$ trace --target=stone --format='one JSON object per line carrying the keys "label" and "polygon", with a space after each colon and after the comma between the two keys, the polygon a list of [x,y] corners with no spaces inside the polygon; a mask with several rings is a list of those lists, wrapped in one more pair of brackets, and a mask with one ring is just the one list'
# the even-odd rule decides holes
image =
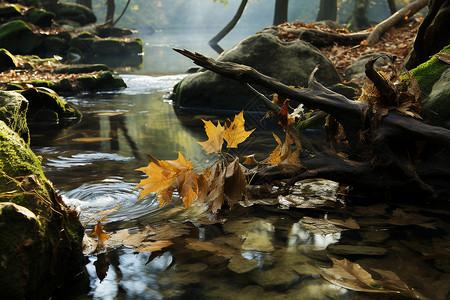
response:
{"label": "stone", "polygon": [[14,18],[20,17],[21,15],[21,11],[18,5],[14,4],[10,4],[8,5],[7,5],[0,7],[0,19],[7,20]]}
{"label": "stone", "polygon": [[55,13],[40,9],[35,8],[31,8],[27,10],[26,15],[27,19],[33,24],[40,27],[50,27],[53,23],[54,20],[56,16]]}
{"label": "stone", "polygon": [[432,125],[444,127],[450,129],[450,86],[450,68],[447,68],[447,70],[443,72],[440,78],[433,86],[430,94],[423,102],[423,108],[422,114],[424,118],[427,123]]}
{"label": "stone", "polygon": [[259,266],[259,262],[257,260],[253,259],[246,259],[240,255],[238,256],[233,256],[231,260],[228,265],[228,268],[232,271],[240,274],[249,272],[255,269]]}
{"label": "stone", "polygon": [[82,271],[84,267],[84,260],[82,252],[82,241],[84,230],[77,218],[65,209],[51,184],[45,177],[42,170],[40,161],[22,138],[2,121],[0,121],[0,241],[0,263],[1,269],[0,276],[1,296],[6,299],[49,299],[54,290],[69,279]]}
{"label": "stone", "polygon": [[284,268],[277,267],[272,269],[264,270],[259,269],[253,272],[252,271],[252,276],[253,280],[257,282],[260,285],[266,288],[269,287],[273,287],[278,286],[287,287],[299,280],[299,276],[294,271]]}
{"label": "stone", "polygon": [[71,65],[67,66],[59,67],[54,70],[55,73],[60,74],[71,74],[88,73],[102,71],[108,71],[110,70],[108,66],[103,64],[86,64],[88,65],[82,64],[78,64],[80,65]]}
{"label": "stone", "polygon": [[17,67],[18,63],[17,59],[7,50],[2,48],[0,50],[0,72],[2,72]]}
{"label": "stone", "polygon": [[[365,64],[370,60],[368,59],[374,58],[381,55],[392,55],[387,53],[379,52],[380,53],[375,53],[364,55],[358,58],[353,64],[346,68],[344,72],[346,81],[355,80],[360,84],[364,83],[367,79],[365,72]],[[383,56],[376,60],[374,67],[378,72],[382,67],[390,64],[390,60],[388,56]]]}
{"label": "stone", "polygon": [[[339,76],[332,64],[318,49],[308,43],[298,40],[291,42],[284,42],[270,34],[261,33],[246,38],[237,45],[221,54],[217,60],[223,62],[233,62],[250,66],[262,73],[289,85],[306,87],[312,71],[319,64],[319,69],[316,75],[316,79],[327,87],[340,82]],[[180,108],[191,108],[207,110],[234,110],[239,111],[243,109],[249,110],[266,109],[260,101],[255,101],[255,96],[239,83],[235,81],[216,74],[211,71],[200,69],[197,73],[187,76],[174,87],[174,101],[176,106]],[[268,96],[272,92],[260,89]]]}
{"label": "stone", "polygon": [[59,37],[55,36],[47,36],[49,37],[45,37],[42,44],[37,51],[40,56],[45,57],[51,57],[55,55],[64,55],[67,49],[68,49],[68,45],[65,40]]}
{"label": "stone", "polygon": [[6,123],[5,124],[22,137],[25,142],[29,143],[29,131],[27,125],[27,121],[26,117],[28,106],[28,101],[20,94],[16,92],[8,91],[0,91],[0,120]]}
{"label": "stone", "polygon": [[28,100],[29,104],[27,118],[29,125],[41,125],[63,127],[77,122],[81,118],[81,114],[76,107],[64,101],[55,93],[51,90],[43,88],[35,88],[31,89],[26,89],[20,93]]}
{"label": "stone", "polygon": [[[448,64],[439,60],[437,57],[433,56],[431,59],[424,63],[409,71],[411,75],[413,75],[420,87],[424,99],[430,94],[432,89],[435,83],[440,79],[443,72],[449,68]],[[439,51],[442,53],[450,54],[450,45]]]}
{"label": "stone", "polygon": [[22,20],[15,20],[4,24],[0,28],[0,45],[9,51],[14,54],[31,54],[37,48],[41,45],[42,41],[42,35],[34,34],[30,27]]}
{"label": "stone", "polygon": [[327,250],[332,253],[345,256],[350,255],[376,256],[382,256],[387,254],[388,250],[384,248],[379,247],[365,246],[350,245],[332,244],[327,247]]}
{"label": "stone", "polygon": [[106,56],[104,55],[113,56],[118,55],[122,53],[124,47],[121,41],[117,39],[100,39],[92,42],[91,46],[91,50],[92,54],[90,55]]}
{"label": "stone", "polygon": [[71,3],[63,3],[59,2],[56,9],[56,20],[69,20],[77,23],[82,26],[89,24],[95,23],[97,20],[94,14],[90,9],[85,6],[79,4]]}

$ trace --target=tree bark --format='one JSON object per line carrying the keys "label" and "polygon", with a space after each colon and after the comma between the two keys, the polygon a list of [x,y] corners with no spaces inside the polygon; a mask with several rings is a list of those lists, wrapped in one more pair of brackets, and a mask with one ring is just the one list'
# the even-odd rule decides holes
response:
{"label": "tree bark", "polygon": [[316,21],[329,20],[336,21],[337,19],[337,0],[321,0],[320,3],[318,15],[316,19]]}
{"label": "tree bark", "polygon": [[[381,119],[376,127],[371,127],[372,122],[366,119],[372,115],[367,102],[353,101],[324,87],[311,76],[308,89],[293,89],[274,79],[258,72],[250,67],[229,62],[219,62],[198,53],[175,49],[174,50],[191,59],[198,65],[224,76],[246,84],[254,84],[265,87],[286,98],[302,103],[309,108],[322,110],[330,114],[343,126],[348,144],[347,151],[348,159],[334,154],[317,154],[302,159],[303,169],[295,173],[280,170],[258,175],[260,179],[269,178],[293,177],[292,181],[314,177],[320,177],[334,180],[379,193],[390,193],[394,191],[418,197],[448,197],[450,193],[449,181],[450,183],[450,130],[425,124],[417,119],[404,115],[393,109]],[[417,144],[423,145],[419,150]],[[365,132],[365,138],[360,137]]]}
{"label": "tree bark", "polygon": [[287,22],[288,10],[288,0],[276,0],[275,6],[274,17],[273,25],[276,25],[281,24],[285,22]]}

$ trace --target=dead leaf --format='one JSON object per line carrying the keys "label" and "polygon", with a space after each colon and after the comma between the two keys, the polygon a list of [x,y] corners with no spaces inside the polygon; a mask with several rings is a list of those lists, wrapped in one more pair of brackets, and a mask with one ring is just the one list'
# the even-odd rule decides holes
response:
{"label": "dead leaf", "polygon": [[415,225],[420,226],[426,228],[432,229],[436,229],[436,228],[433,221],[436,219],[413,213],[406,213],[402,210],[397,208],[397,209],[393,211],[392,216],[393,217],[385,222],[392,225],[404,226],[413,225]]}
{"label": "dead leaf", "polygon": [[224,192],[230,206],[230,207],[238,201],[242,199],[242,196],[247,186],[247,181],[242,169],[239,163],[239,159],[237,158],[226,167]]}
{"label": "dead leaf", "polygon": [[97,250],[103,248],[104,246],[104,242],[108,240],[111,237],[103,231],[103,227],[101,221],[98,221],[97,225],[95,226],[94,231],[91,235],[92,236],[96,238],[97,238]]}
{"label": "dead leaf", "polygon": [[331,257],[333,264],[333,268],[319,268],[319,273],[328,281],[339,286],[352,290],[365,292],[378,293],[401,293],[395,290],[384,289],[378,282],[373,279],[371,275],[358,264],[351,262],[346,259],[339,260]]}
{"label": "dead leaf", "polygon": [[157,163],[151,161],[148,166],[136,169],[145,173],[150,177],[142,180],[135,188],[141,187],[145,188],[139,193],[141,194],[138,201],[150,193],[154,192],[159,195],[160,207],[166,202],[170,202],[173,193],[176,188],[179,191],[186,208],[196,199],[202,187],[201,185],[199,189],[199,183],[203,185],[204,181],[200,178],[204,175],[197,174],[194,170],[190,160],[186,160],[180,152],[179,153],[178,159],[174,161],[162,161],[157,160]]}
{"label": "dead leaf", "polygon": [[97,260],[93,263],[95,267],[97,276],[99,279],[101,283],[106,276],[109,268],[109,264],[110,260],[109,259],[105,253],[100,253],[102,254],[97,255]]}
{"label": "dead leaf", "polygon": [[223,143],[223,137],[225,129],[220,123],[218,120],[217,125],[218,126],[214,126],[214,124],[210,121],[206,121],[202,119],[205,125],[204,125],[206,133],[208,137],[208,140],[204,142],[196,142],[201,145],[203,150],[204,150],[208,153],[205,154],[215,153],[219,153],[221,151]]}
{"label": "dead leaf", "polygon": [[348,219],[344,221],[345,220],[330,219],[327,221],[333,224],[344,228],[353,229],[360,229],[360,227],[359,225],[353,218],[349,217]]}
{"label": "dead leaf", "polygon": [[227,148],[237,148],[237,144],[244,142],[248,137],[255,129],[249,131],[245,131],[245,126],[244,128],[245,121],[243,115],[243,110],[237,115],[235,117],[232,123],[225,123],[225,130],[223,134],[223,137],[227,143]]}
{"label": "dead leaf", "polygon": [[159,251],[163,249],[172,245],[174,243],[173,242],[166,240],[160,240],[162,241],[147,242],[143,242],[139,248],[134,249],[134,252],[152,252]]}

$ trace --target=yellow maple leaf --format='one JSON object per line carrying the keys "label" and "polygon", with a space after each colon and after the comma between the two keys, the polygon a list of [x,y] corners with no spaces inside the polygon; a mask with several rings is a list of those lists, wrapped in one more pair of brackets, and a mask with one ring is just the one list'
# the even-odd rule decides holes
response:
{"label": "yellow maple leaf", "polygon": [[227,148],[237,148],[237,144],[244,142],[248,137],[255,129],[249,131],[245,131],[245,126],[244,128],[245,121],[243,115],[243,110],[237,115],[236,115],[233,121],[229,124],[225,123],[225,130],[223,134],[223,137],[227,143]]}
{"label": "yellow maple leaf", "polygon": [[208,153],[205,154],[215,153],[219,153],[221,151],[223,143],[223,136],[225,128],[221,125],[219,121],[217,122],[217,126],[216,126],[210,121],[206,121],[202,119],[205,125],[204,125],[206,133],[208,137],[208,140],[204,142],[196,142],[201,145],[203,150],[204,150]]}
{"label": "yellow maple leaf", "polygon": [[95,225],[94,232],[90,235],[97,238],[97,250],[103,248],[104,246],[104,242],[108,240],[111,237],[104,232],[102,222],[106,219],[106,215],[100,222],[99,220],[96,226]]}
{"label": "yellow maple leaf", "polygon": [[140,183],[134,188],[143,187],[144,189],[140,191],[140,196],[138,201],[150,193],[154,192],[159,195],[158,199],[160,203],[160,207],[166,202],[170,202],[174,191],[176,188],[178,190],[186,207],[188,207],[195,199],[198,195],[199,191],[204,188],[198,184],[204,182],[201,175],[197,174],[194,170],[190,160],[186,160],[180,152],[177,160],[160,161],[155,159],[151,160],[148,166],[137,169],[139,171],[141,171],[148,175],[149,177],[140,181]]}

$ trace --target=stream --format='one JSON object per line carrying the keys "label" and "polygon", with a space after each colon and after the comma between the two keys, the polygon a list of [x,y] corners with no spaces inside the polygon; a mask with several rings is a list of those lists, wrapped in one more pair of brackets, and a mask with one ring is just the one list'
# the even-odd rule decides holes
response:
{"label": "stream", "polygon": [[[336,198],[336,183],[323,180],[306,182],[292,187],[291,196],[238,206],[224,212],[221,220],[209,221],[201,208],[184,210],[183,206],[178,204],[176,193],[172,204],[160,208],[155,195],[150,195],[138,202],[139,192],[133,189],[145,175],[135,170],[148,164],[147,153],[160,160],[176,159],[179,151],[190,160],[197,172],[217,161],[218,156],[206,155],[197,142],[207,140],[202,126],[187,126],[179,120],[168,97],[173,85],[185,76],[180,69],[166,69],[162,65],[160,69],[145,69],[146,74],[164,70],[175,75],[121,74],[128,87],[121,91],[82,95],[65,99],[78,107],[84,113],[81,122],[67,129],[47,131],[32,135],[32,150],[41,157],[44,171],[68,205],[80,211],[80,219],[89,234],[101,218],[97,212],[119,208],[107,216],[103,224],[106,232],[113,233],[125,230],[135,233],[151,226],[155,228],[182,224],[183,238],[175,239],[170,251],[135,252],[132,244],[117,245],[100,254],[88,255],[86,268],[89,276],[81,276],[58,290],[52,299],[258,299],[263,297],[267,299],[404,299],[405,293],[413,292],[428,295],[422,299],[446,299],[450,281],[450,233],[449,213],[436,209],[424,209],[404,204],[394,205],[372,202],[347,207]],[[334,273],[335,285],[324,279],[323,267],[331,268],[330,255],[357,262],[367,270],[378,269],[396,272],[400,278],[384,273],[397,290],[390,293],[361,293],[342,287],[345,275]],[[258,158],[266,157],[277,146],[271,132],[284,136],[274,122],[262,124],[258,121],[265,113],[246,114],[246,130],[256,128],[254,133],[240,148],[237,155],[255,153]],[[192,116],[191,124],[206,116]],[[404,282],[414,286],[416,290],[405,288]],[[309,132],[314,136],[321,136],[321,132]],[[169,57],[161,50],[165,62]],[[356,282],[353,289],[362,289]],[[373,290],[373,286],[365,286],[366,290]]]}

